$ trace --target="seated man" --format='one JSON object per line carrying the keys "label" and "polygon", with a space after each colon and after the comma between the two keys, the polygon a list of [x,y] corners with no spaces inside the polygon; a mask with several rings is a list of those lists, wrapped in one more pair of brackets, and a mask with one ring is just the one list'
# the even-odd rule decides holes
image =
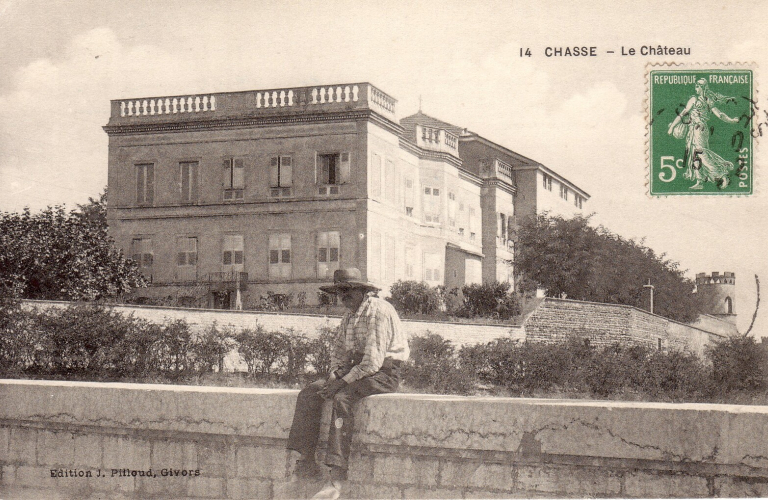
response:
{"label": "seated man", "polygon": [[378,287],[362,280],[360,271],[355,268],[335,270],[333,285],[320,287],[324,292],[337,294],[347,310],[341,321],[331,354],[331,372],[327,380],[319,380],[306,387],[299,393],[287,448],[301,453],[301,459],[297,462],[296,473],[299,477],[316,478],[321,475],[315,457],[324,398],[334,401],[325,463],[330,467],[331,479],[313,498],[337,499],[340,495],[342,482],[346,478],[353,428],[353,404],[369,395],[395,392],[399,385],[401,364],[409,358],[409,347],[397,313],[390,303],[375,296]]}

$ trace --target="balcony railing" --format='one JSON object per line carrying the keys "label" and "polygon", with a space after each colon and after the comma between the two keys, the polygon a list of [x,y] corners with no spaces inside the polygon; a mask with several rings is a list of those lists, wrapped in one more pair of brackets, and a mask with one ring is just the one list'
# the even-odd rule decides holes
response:
{"label": "balcony railing", "polygon": [[480,161],[481,173],[482,177],[496,177],[506,181],[513,185],[514,185],[514,175],[512,166],[498,159],[488,159]]}
{"label": "balcony railing", "polygon": [[396,122],[396,100],[369,83],[342,84],[207,94],[175,96],[162,96],[113,100],[109,126],[129,123],[163,121],[180,121],[192,118],[221,118],[265,114],[344,110],[351,109],[370,109]]}
{"label": "balcony railing", "polygon": [[209,289],[213,291],[234,291],[239,288],[242,291],[247,290],[248,276],[248,272],[228,271],[223,272],[213,272],[208,274],[208,281]]}
{"label": "balcony railing", "polygon": [[417,125],[417,146],[430,150],[448,152],[458,156],[458,151],[457,146],[459,137],[446,130],[421,125]]}

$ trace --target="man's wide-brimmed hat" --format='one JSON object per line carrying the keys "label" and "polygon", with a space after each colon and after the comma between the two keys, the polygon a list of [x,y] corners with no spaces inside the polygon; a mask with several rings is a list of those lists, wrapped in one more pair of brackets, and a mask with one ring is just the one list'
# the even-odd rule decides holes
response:
{"label": "man's wide-brimmed hat", "polygon": [[342,290],[346,290],[354,288],[362,288],[371,291],[377,291],[381,289],[369,282],[363,280],[360,270],[356,268],[346,268],[334,271],[334,281],[333,285],[320,286],[320,289],[324,292],[332,294],[335,294]]}

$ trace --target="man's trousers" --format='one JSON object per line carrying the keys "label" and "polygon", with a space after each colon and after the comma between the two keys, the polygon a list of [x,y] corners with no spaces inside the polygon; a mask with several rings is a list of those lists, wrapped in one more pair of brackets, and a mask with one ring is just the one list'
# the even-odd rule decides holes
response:
{"label": "man's trousers", "polygon": [[[368,377],[352,382],[337,392],[333,399],[333,407],[325,463],[330,466],[337,466],[346,472],[354,426],[353,407],[360,399],[371,395],[396,392],[400,381],[400,362],[389,362],[387,367]],[[298,397],[293,421],[286,448],[300,452],[303,456],[313,458],[318,442],[324,400],[318,393],[324,387],[326,380],[319,380],[302,389]]]}

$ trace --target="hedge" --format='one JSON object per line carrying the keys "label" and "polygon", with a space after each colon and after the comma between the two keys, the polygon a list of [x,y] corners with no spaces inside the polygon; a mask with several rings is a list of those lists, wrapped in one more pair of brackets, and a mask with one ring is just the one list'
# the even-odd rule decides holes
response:
{"label": "hedge", "polygon": [[[458,349],[439,335],[430,332],[410,339],[411,357],[403,369],[405,390],[435,393],[462,394],[486,393],[515,396],[556,396],[667,401],[705,401],[732,402],[737,397],[761,398],[764,405],[768,378],[765,350],[750,337],[734,337],[708,347],[705,360],[685,352],[665,352],[640,346],[614,345],[597,348],[578,336],[557,344],[531,343],[502,339]],[[294,383],[326,375],[330,370],[330,353],[335,330],[323,327],[312,338],[297,330],[269,331],[260,326],[237,333],[215,325],[195,334],[184,320],[155,324],[93,305],[73,305],[60,309],[23,309],[18,302],[0,300],[0,377],[63,378],[85,380],[123,380],[178,383],[193,382],[202,375],[223,371],[223,361],[230,352],[239,351],[250,377]]]}

